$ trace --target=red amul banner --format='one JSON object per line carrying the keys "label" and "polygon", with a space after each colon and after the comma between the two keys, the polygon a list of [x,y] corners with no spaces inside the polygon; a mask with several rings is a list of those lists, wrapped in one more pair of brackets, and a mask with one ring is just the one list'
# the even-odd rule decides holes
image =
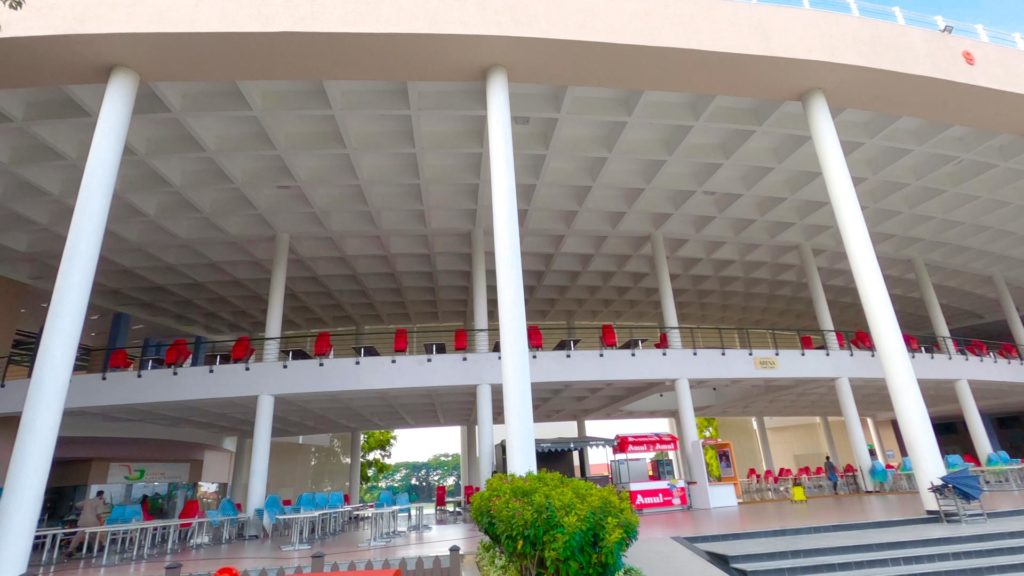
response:
{"label": "red amul banner", "polygon": [[630,492],[630,497],[633,507],[638,510],[677,506],[684,506],[688,503],[684,487],[677,487],[675,488],[663,488],[636,490]]}
{"label": "red amul banner", "polygon": [[646,453],[662,451],[673,451],[677,449],[678,445],[678,441],[676,436],[669,434],[654,433],[650,434],[617,435],[615,439],[616,443],[614,450],[615,453],[625,454],[636,453]]}

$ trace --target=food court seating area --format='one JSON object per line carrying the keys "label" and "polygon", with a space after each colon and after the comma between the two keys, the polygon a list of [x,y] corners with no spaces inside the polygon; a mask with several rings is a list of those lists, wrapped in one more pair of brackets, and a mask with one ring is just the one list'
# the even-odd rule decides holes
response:
{"label": "food court seating area", "polygon": [[[285,367],[295,361],[316,360],[321,367],[328,358],[353,357],[358,365],[362,359],[387,355],[395,363],[400,356],[416,354],[431,356],[456,353],[466,359],[474,350],[475,331],[462,327],[421,329],[397,328],[358,334],[353,332],[333,333],[325,331],[298,335],[287,335],[277,340],[277,360]],[[682,347],[696,354],[701,350],[718,350],[723,354],[728,350],[762,351],[799,350],[804,356],[818,350],[828,354],[838,351],[875,354],[872,336],[864,330],[826,332],[820,331],[698,327],[678,327]],[[207,366],[212,373],[221,365],[240,364],[248,368],[265,341],[244,335],[229,341],[208,341],[177,338],[171,342],[140,347],[94,351],[107,353],[103,373],[135,370],[141,376],[145,370],[171,368],[175,373],[184,366]],[[648,347],[666,353],[670,346],[669,331],[656,326],[622,326],[607,323],[582,327],[528,325],[526,337],[528,347],[534,357],[541,351],[558,351],[570,356],[576,350],[596,350],[603,356],[608,350],[628,350],[633,356]],[[1015,344],[974,339],[950,339],[902,334],[906,349],[913,356],[942,357],[1024,363],[1024,358]],[[500,333],[496,330],[487,330],[492,353],[501,353]]]}
{"label": "food court seating area", "polygon": [[[769,469],[762,474],[755,468],[749,468],[745,479],[740,480],[743,498],[747,501],[787,500],[791,498],[793,485],[798,483],[804,487],[806,496],[827,496],[833,494],[832,486],[823,467],[819,466],[812,470],[809,465],[797,469],[795,473],[791,468],[781,467],[776,471]],[[840,494],[854,494],[862,491],[856,469],[852,464],[848,464],[840,471],[838,489]]]}

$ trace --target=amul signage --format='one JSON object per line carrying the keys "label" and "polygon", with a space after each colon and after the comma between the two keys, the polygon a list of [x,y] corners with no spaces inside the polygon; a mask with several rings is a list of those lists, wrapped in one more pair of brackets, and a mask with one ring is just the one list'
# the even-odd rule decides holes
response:
{"label": "amul signage", "polygon": [[685,488],[681,487],[667,488],[660,488],[636,490],[630,491],[630,497],[633,507],[638,510],[662,508],[667,507],[685,506],[687,503]]}

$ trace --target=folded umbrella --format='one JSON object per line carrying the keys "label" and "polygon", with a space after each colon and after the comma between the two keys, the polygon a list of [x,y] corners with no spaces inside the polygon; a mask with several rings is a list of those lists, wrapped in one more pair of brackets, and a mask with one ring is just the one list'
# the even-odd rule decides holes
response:
{"label": "folded umbrella", "polygon": [[964,468],[946,475],[940,478],[944,484],[951,486],[959,497],[967,501],[979,500],[983,492],[979,477],[971,473],[969,469]]}

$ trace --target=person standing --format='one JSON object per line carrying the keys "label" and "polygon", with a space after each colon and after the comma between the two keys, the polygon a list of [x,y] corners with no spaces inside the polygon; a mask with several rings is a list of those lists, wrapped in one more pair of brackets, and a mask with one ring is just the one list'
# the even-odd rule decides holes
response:
{"label": "person standing", "polygon": [[[103,524],[102,514],[106,511],[106,504],[103,499],[104,494],[104,490],[98,490],[94,498],[85,500],[75,505],[81,510],[79,516],[77,524],[78,528],[84,528],[100,526]],[[75,534],[65,555],[66,558],[71,558],[74,554],[77,547],[83,543],[86,534],[84,530],[79,530]]]}
{"label": "person standing", "polygon": [[833,463],[828,455],[825,456],[824,468],[827,478],[832,484],[834,494],[838,495],[838,471],[834,463]]}

